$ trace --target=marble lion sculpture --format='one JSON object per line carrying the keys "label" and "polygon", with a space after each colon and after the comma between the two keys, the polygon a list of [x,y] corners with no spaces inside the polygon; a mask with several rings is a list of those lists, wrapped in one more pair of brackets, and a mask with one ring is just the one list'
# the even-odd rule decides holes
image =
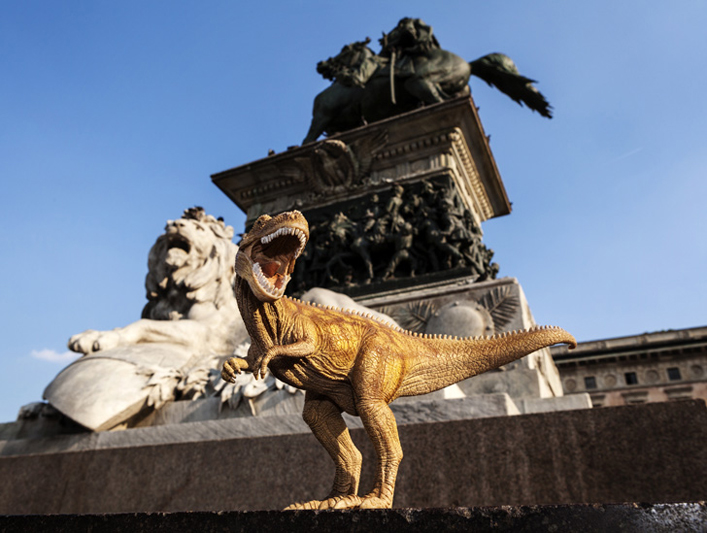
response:
{"label": "marble lion sculpture", "polygon": [[247,336],[233,293],[232,285],[235,277],[234,260],[238,248],[232,241],[234,230],[198,207],[185,210],[182,218],[168,221],[164,232],[149,251],[146,284],[148,302],[143,309],[141,319],[126,326],[107,331],[88,330],[69,338],[68,347],[73,351],[85,354],[112,349],[121,346],[145,343],[165,343],[176,344],[201,353],[229,355]]}
{"label": "marble lion sculpture", "polygon": [[166,229],[149,251],[146,284],[148,302],[142,312],[142,318],[126,326],[107,331],[87,330],[70,338],[68,348],[84,355],[62,370],[44,391],[44,399],[59,412],[91,431],[101,431],[136,425],[168,402],[178,399],[191,399],[203,396],[214,361],[231,354],[248,336],[238,310],[232,287],[235,278],[234,261],[238,247],[232,242],[233,228],[205,213],[202,208],[190,208],[177,220],[167,222]]}

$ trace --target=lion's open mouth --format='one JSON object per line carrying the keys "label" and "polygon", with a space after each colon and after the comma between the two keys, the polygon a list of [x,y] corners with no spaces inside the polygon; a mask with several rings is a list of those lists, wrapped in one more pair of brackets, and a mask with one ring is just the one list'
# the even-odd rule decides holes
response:
{"label": "lion's open mouth", "polygon": [[281,298],[289,281],[296,260],[302,252],[307,241],[307,237],[304,232],[299,229],[291,227],[281,227],[272,233],[263,237],[253,245],[251,256],[254,277],[261,289],[269,296],[276,299]]}
{"label": "lion's open mouth", "polygon": [[189,243],[185,241],[181,240],[177,240],[176,242],[172,242],[170,248],[175,248],[180,249],[187,253],[187,255],[190,251],[191,247]]}
{"label": "lion's open mouth", "polygon": [[166,248],[165,263],[173,268],[181,268],[188,260],[191,249],[191,243],[181,235],[173,234],[168,236],[166,244]]}
{"label": "lion's open mouth", "polygon": [[191,249],[191,245],[187,238],[178,233],[169,234],[168,239],[168,249],[178,249],[183,251],[188,254]]}

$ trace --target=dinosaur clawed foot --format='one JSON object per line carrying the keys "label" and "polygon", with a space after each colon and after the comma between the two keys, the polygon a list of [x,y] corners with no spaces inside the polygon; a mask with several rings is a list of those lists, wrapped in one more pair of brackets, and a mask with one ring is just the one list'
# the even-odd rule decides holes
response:
{"label": "dinosaur clawed foot", "polygon": [[392,507],[392,503],[378,497],[369,495],[363,498],[358,508],[361,509],[388,509]]}
{"label": "dinosaur clawed foot", "polygon": [[325,507],[323,506],[319,509],[353,509],[358,508],[361,503],[362,499],[356,495],[350,495],[346,496],[342,496],[331,498],[321,503],[328,505]]}
{"label": "dinosaur clawed foot", "polygon": [[292,504],[284,510],[318,510],[335,509],[339,510],[348,509],[367,509],[390,508],[392,503],[378,497],[370,495],[363,498],[356,495],[349,495],[345,496],[336,496],[322,501],[318,500],[314,500],[307,502]]}
{"label": "dinosaur clawed foot", "polygon": [[346,496],[337,496],[322,500],[314,500],[290,505],[284,510],[316,510],[339,509],[353,509],[358,507],[363,499],[355,495],[348,495]]}
{"label": "dinosaur clawed foot", "polygon": [[292,510],[314,510],[318,509],[322,502],[323,501],[317,500],[312,500],[312,501],[296,503],[289,506],[284,509],[285,511]]}

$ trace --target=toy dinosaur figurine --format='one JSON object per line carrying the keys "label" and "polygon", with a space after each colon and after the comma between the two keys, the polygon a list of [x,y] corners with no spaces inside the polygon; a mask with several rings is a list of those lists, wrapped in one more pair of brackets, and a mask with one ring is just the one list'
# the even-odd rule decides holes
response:
{"label": "toy dinosaur figurine", "polygon": [[[461,339],[412,333],[351,311],[321,307],[283,296],[297,258],[305,247],[309,234],[307,221],[297,210],[273,217],[262,215],[242,239],[236,259],[235,297],[253,343],[246,358],[231,358],[223,365],[222,378],[232,382],[241,371],[252,372],[256,377],[264,375],[267,368],[280,380],[306,391],[303,419],[335,462],[336,470],[333,488],[325,499],[292,505],[289,509],[391,508],[396,475],[403,456],[394,416],[388,404],[399,397],[426,394],[473,376],[499,367],[540,349],[558,343],[576,344],[575,338],[561,328],[545,327],[485,337]],[[375,485],[372,491],[362,498],[357,495],[362,456],[351,440],[341,412],[359,416],[373,444],[378,458]]]}

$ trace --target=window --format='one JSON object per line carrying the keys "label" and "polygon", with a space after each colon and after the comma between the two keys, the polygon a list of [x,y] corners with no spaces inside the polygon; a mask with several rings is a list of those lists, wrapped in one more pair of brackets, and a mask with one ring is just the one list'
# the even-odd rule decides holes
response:
{"label": "window", "polygon": [[638,381],[636,372],[629,372],[625,373],[625,380],[627,385],[633,385],[638,384]]}
{"label": "window", "polygon": [[669,368],[667,369],[668,379],[671,381],[681,380],[681,376],[680,369],[676,367],[672,367],[674,368]]}
{"label": "window", "polygon": [[588,389],[595,389],[597,388],[596,379],[593,375],[589,377],[585,377],[584,380],[585,388]]}

